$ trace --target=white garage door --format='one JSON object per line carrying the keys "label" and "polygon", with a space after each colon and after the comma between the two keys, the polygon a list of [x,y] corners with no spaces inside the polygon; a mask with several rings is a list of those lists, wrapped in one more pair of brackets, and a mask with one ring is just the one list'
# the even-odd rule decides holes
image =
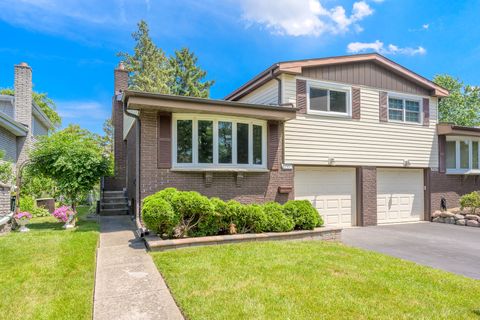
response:
{"label": "white garage door", "polygon": [[406,222],[423,220],[424,208],[423,169],[377,169],[377,218],[379,224],[385,223]]}
{"label": "white garage door", "polygon": [[331,226],[348,226],[355,225],[355,202],[355,193],[356,177],[354,168],[333,168],[311,167],[295,167],[295,198],[300,200],[307,199],[313,204],[322,216],[325,224]]}

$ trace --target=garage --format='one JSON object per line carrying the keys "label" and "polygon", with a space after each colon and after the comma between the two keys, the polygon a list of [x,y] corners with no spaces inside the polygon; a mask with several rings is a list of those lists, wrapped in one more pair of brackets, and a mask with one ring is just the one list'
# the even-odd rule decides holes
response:
{"label": "garage", "polygon": [[378,224],[408,222],[423,220],[424,214],[424,192],[423,169],[377,169],[377,218]]}
{"label": "garage", "polygon": [[355,225],[356,209],[355,191],[356,179],[356,175],[355,168],[307,167],[295,167],[295,198],[299,200],[308,200],[313,204],[324,219],[325,225],[332,226],[348,226]]}

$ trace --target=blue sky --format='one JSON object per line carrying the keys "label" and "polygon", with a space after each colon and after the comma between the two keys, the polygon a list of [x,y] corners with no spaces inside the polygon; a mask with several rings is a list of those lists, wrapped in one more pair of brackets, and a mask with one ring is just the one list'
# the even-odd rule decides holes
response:
{"label": "blue sky", "polygon": [[119,61],[115,54],[120,51],[130,51],[134,44],[131,37],[138,20],[144,19],[149,23],[153,40],[169,54],[184,46],[190,47],[199,57],[199,63],[208,73],[208,77],[216,82],[210,93],[213,98],[221,98],[256,74],[277,61],[310,58],[376,51],[428,78],[440,73],[447,73],[459,77],[469,84],[480,85],[480,26],[478,19],[480,0],[470,1],[367,0],[362,1],[308,0],[204,0],[200,1],[186,0],[167,1],[163,0],[0,0],[0,87],[11,87],[13,83],[13,65],[25,60],[32,67],[35,89],[49,94],[56,102],[65,125],[75,123],[100,134],[103,122],[110,114],[113,89],[113,69]]}

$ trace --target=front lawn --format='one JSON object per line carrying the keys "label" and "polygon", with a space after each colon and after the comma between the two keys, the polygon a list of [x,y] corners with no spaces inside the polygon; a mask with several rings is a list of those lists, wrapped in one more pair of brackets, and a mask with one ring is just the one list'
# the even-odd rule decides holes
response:
{"label": "front lawn", "polygon": [[[0,236],[0,319],[91,319],[92,315],[95,262],[95,253],[99,236],[98,225],[95,221],[86,221],[82,217],[74,230],[62,230],[62,224],[52,217],[33,218],[28,226],[32,230],[25,234],[14,232],[4,236]],[[79,207],[79,216],[85,216],[87,208]]]}
{"label": "front lawn", "polygon": [[307,242],[270,242],[191,248],[173,251],[152,253],[155,263],[164,277],[176,300],[188,319],[480,319],[480,281],[474,280],[422,266],[395,258],[334,243],[311,241]]}

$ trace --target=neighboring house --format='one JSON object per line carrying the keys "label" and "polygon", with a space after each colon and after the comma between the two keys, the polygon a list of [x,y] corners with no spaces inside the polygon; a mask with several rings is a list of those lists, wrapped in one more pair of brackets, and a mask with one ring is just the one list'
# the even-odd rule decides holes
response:
{"label": "neighboring house", "polygon": [[15,168],[17,168],[28,159],[28,154],[37,136],[46,135],[54,127],[52,123],[42,110],[33,102],[32,93],[32,68],[25,63],[21,63],[14,66],[14,96],[4,95],[0,95],[0,150],[5,151],[5,160],[12,162]]}
{"label": "neighboring house", "polygon": [[[164,188],[173,186],[185,190],[195,190],[207,195],[246,202],[283,201],[290,199],[307,199],[312,202],[329,225],[350,226],[428,220],[432,211],[438,209],[440,197],[451,194],[449,202],[457,202],[465,178],[446,175],[453,172],[443,172],[439,155],[439,140],[437,134],[437,107],[439,99],[448,96],[448,91],[377,53],[350,56],[283,62],[271,66],[222,100],[201,99],[126,91],[128,75],[121,67],[115,71],[115,88],[117,95],[114,105],[115,149],[117,181],[123,180],[130,200],[135,201],[137,211],[144,197]],[[453,191],[441,191],[441,181],[457,181]],[[477,145],[470,142],[472,150]],[[124,90],[122,99],[118,94]]]}

